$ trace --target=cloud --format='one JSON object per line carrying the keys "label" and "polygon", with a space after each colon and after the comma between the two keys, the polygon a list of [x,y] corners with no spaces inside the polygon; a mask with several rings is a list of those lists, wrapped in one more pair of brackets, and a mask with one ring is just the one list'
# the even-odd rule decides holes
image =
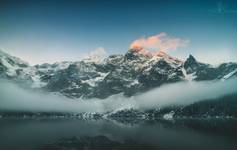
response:
{"label": "cloud", "polygon": [[214,99],[226,95],[230,94],[237,93],[237,78],[234,79],[225,81],[225,82],[218,81],[204,82],[181,82],[173,84],[168,84],[150,91],[131,97],[125,97],[121,94],[115,95],[103,100],[99,99],[81,100],[83,99],[71,99],[58,95],[36,91],[30,91],[21,88],[12,83],[0,79],[1,84],[0,87],[0,93],[1,97],[0,102],[0,110],[21,111],[48,112],[97,112],[101,113],[110,111],[133,108],[138,109],[146,109],[162,107],[173,105],[188,105],[201,100],[208,99]]}
{"label": "cloud", "polygon": [[[143,94],[136,99],[140,102],[137,103],[139,108],[163,107],[173,105],[188,105],[202,100],[213,99],[227,95],[235,93],[237,93],[237,78],[229,80],[223,82],[221,81],[210,81],[194,82],[196,81],[190,82],[181,82],[173,84],[168,84],[159,88],[155,89]],[[146,101],[142,100],[146,98]]]}
{"label": "cloud", "polygon": [[86,60],[96,62],[100,62],[109,55],[107,54],[106,50],[102,47],[100,47],[96,49],[95,50],[90,52],[86,54],[84,54],[83,59]]}
{"label": "cloud", "polygon": [[0,80],[1,85],[0,86],[0,93],[1,97],[0,102],[0,110],[19,111],[23,111],[44,112],[100,112],[104,110],[101,104],[96,101],[83,101],[79,99],[77,100],[70,99],[63,96],[57,95],[51,93],[47,93],[39,91],[33,91],[24,89],[8,81],[4,80]]}
{"label": "cloud", "polygon": [[136,40],[131,43],[130,47],[131,49],[135,48],[136,49],[138,48],[151,50],[156,51],[162,51],[166,52],[170,50],[175,50],[180,47],[185,47],[189,42],[189,40],[186,40],[178,38],[171,37],[169,36],[165,33],[162,33],[155,35],[145,38],[143,37]]}

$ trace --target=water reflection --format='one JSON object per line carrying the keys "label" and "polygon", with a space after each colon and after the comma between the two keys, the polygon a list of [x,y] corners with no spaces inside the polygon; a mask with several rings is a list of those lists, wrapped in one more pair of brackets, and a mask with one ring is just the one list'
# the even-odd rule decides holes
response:
{"label": "water reflection", "polygon": [[198,149],[196,150],[205,149],[209,150],[211,149],[220,150],[224,149],[235,150],[237,146],[237,120],[231,119],[227,120],[221,119],[188,119],[165,121],[167,120],[151,120],[153,121],[142,120],[129,122],[129,121],[122,122],[113,120],[85,120],[63,119],[59,120],[45,119],[36,120],[16,119],[0,119],[0,149],[5,150],[9,150],[13,149],[22,150],[35,149],[40,147],[49,143],[54,143],[61,139],[76,137],[79,138],[87,137],[92,138],[98,136],[108,138],[109,141],[120,143],[124,143],[124,141],[131,141],[143,145],[148,145],[151,149],[154,147],[158,149]]}

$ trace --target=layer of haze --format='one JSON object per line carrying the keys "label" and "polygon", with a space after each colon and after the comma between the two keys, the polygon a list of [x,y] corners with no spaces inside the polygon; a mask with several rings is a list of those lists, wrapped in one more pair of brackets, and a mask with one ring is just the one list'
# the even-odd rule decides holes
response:
{"label": "layer of haze", "polygon": [[165,85],[161,87],[147,92],[143,94],[137,95],[129,98],[122,96],[122,94],[115,95],[103,100],[99,99],[81,100],[83,99],[70,99],[60,95],[55,94],[29,90],[22,89],[14,84],[4,80],[1,80],[0,90],[1,100],[0,110],[5,111],[22,111],[45,112],[73,112],[77,113],[84,112],[97,112],[101,113],[105,112],[131,108],[140,109],[148,109],[168,106],[175,105],[186,105],[202,100],[210,99],[214,99],[225,95],[232,94],[237,92],[237,79],[232,79],[224,82],[220,81],[210,82],[183,82],[172,84]]}

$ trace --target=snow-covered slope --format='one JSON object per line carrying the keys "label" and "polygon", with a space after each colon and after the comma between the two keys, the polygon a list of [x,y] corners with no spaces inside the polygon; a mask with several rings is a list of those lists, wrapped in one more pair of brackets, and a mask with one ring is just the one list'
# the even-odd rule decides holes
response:
{"label": "snow-covered slope", "polygon": [[16,57],[14,57],[0,50],[0,72],[5,73],[3,74],[9,77],[13,77],[17,76],[17,70],[21,69],[26,68],[29,66],[28,63],[27,63]]}

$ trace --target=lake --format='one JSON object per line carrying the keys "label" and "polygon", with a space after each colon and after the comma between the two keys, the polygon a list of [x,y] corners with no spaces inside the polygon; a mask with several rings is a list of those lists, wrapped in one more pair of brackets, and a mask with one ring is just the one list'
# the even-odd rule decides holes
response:
{"label": "lake", "polygon": [[53,143],[58,140],[64,138],[64,139],[76,137],[78,138],[83,137],[94,137],[101,136],[105,137],[110,141],[115,141],[120,143],[124,143],[124,141],[132,141],[137,145],[141,144],[149,146],[155,149],[163,149],[168,150],[172,149],[203,150],[236,150],[237,146],[237,119],[188,119],[166,120],[144,120],[122,121],[110,120],[106,119],[92,120],[68,119],[19,119],[13,118],[9,119],[3,118],[0,121],[0,150],[31,150],[36,149],[46,144]]}

